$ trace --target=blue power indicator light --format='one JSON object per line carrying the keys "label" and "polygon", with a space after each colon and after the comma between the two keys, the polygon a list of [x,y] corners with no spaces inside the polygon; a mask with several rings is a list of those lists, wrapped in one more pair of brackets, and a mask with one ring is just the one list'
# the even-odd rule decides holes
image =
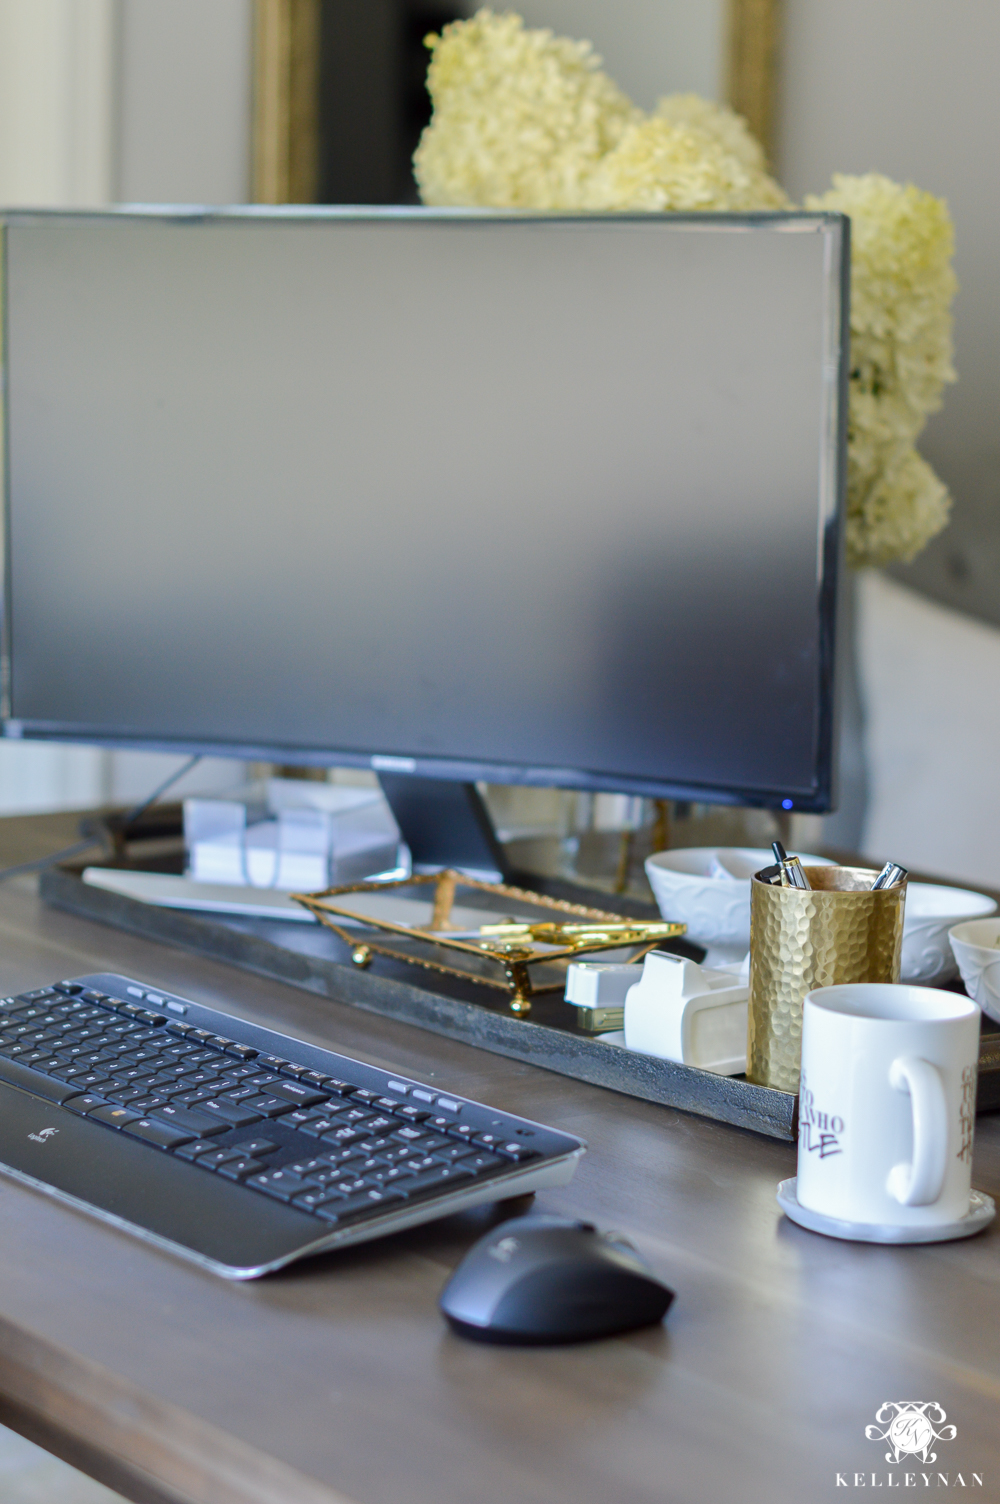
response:
{"label": "blue power indicator light", "polygon": [[787,810],[791,810],[793,807],[793,801],[788,798],[782,800],[781,805],[782,809]]}

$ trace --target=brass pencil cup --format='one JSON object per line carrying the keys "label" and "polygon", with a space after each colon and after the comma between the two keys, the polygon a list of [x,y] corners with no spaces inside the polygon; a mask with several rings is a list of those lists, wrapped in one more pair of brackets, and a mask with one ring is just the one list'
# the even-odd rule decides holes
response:
{"label": "brass pencil cup", "polygon": [[748,1017],[747,1078],[754,1083],[795,1093],[799,1088],[803,1000],[809,991],[818,987],[860,982],[895,983],[899,980],[906,885],[871,892],[876,871],[824,865],[805,869],[813,891],[771,885],[758,874],[751,881],[751,938]]}

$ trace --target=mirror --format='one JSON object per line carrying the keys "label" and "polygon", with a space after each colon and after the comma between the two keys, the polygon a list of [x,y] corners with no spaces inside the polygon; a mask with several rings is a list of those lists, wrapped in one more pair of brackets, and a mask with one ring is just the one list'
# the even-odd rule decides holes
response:
{"label": "mirror", "polygon": [[[423,38],[449,22],[473,14],[477,6],[469,0],[255,0],[254,195],[256,202],[418,203],[410,159],[431,111],[424,81],[428,58]],[[530,27],[547,26],[560,35],[592,41],[612,77],[641,107],[650,109],[661,94],[690,91],[725,100],[745,116],[766,147],[770,145],[777,51],[778,0],[615,0],[524,0],[514,4]]]}

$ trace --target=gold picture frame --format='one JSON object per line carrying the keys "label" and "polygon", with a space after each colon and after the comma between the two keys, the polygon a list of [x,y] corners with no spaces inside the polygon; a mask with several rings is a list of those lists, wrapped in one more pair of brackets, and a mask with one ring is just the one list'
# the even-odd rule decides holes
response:
{"label": "gold picture frame", "polygon": [[[253,201],[270,204],[315,202],[319,155],[319,59],[321,0],[254,0]],[[745,117],[770,158],[772,154],[780,45],[781,0],[726,0],[725,87],[727,102]]]}

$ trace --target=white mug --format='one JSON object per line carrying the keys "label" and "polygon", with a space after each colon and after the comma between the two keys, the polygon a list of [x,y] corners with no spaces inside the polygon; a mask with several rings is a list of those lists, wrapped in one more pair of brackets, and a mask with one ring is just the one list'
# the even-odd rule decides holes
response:
{"label": "white mug", "polygon": [[916,986],[859,983],[820,988],[808,994],[804,1002],[796,1198],[801,1206],[844,1222],[901,1228],[949,1224],[969,1213],[980,1011],[967,997]]}

